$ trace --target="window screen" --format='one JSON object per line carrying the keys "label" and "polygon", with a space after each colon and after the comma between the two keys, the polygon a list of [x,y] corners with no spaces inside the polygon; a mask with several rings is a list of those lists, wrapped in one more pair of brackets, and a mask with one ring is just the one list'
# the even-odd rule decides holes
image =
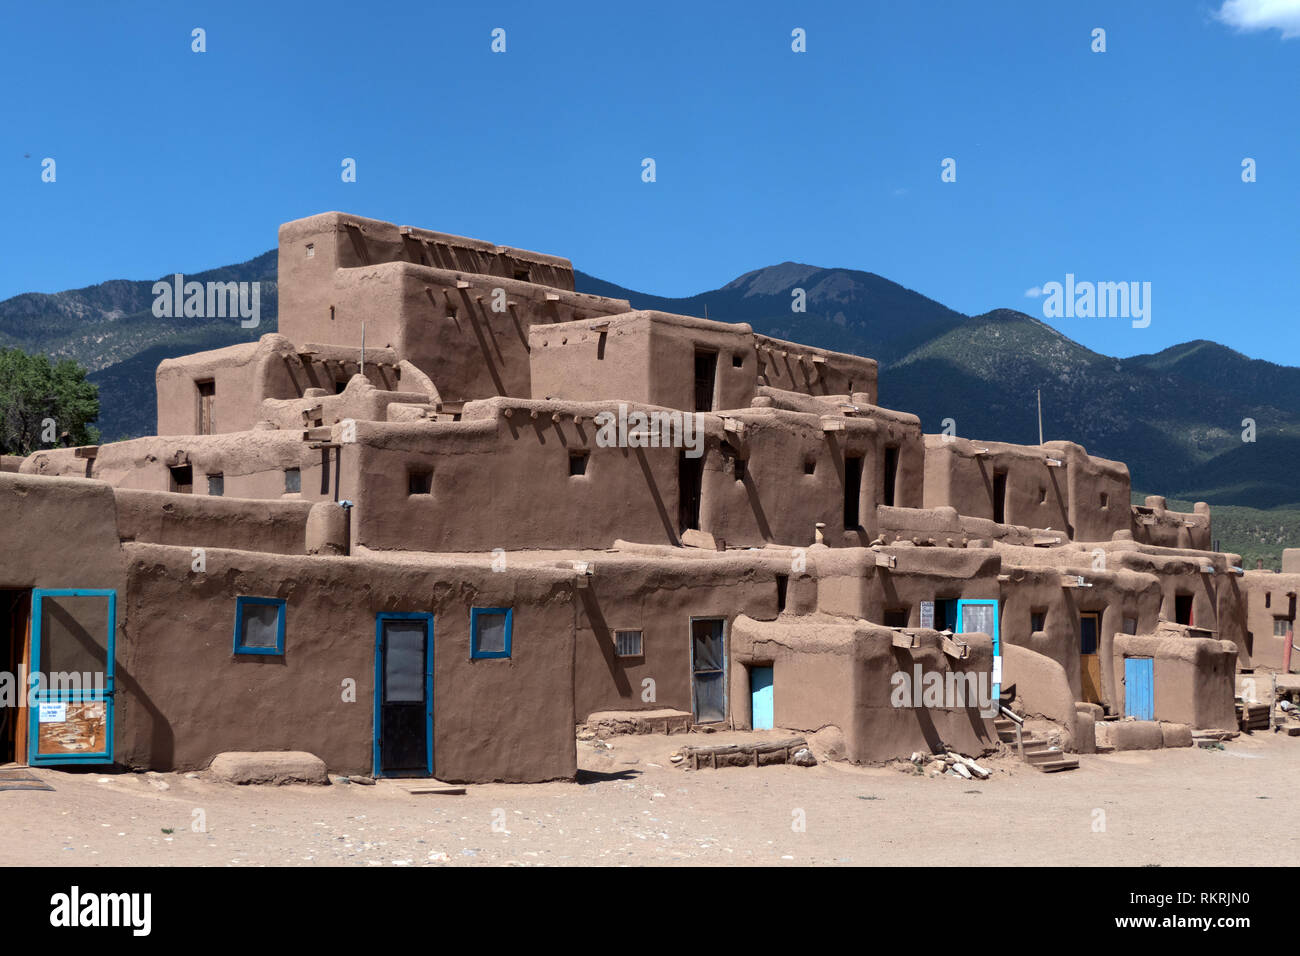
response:
{"label": "window screen", "polygon": [[384,634],[386,643],[384,659],[384,700],[388,703],[423,702],[425,692],[425,648],[426,626],[423,621],[385,621]]}
{"label": "window screen", "polygon": [[237,613],[235,639],[235,653],[283,654],[284,612],[285,606],[283,600],[241,597],[237,599]]}
{"label": "window screen", "polygon": [[641,656],[643,652],[643,636],[641,630],[619,630],[615,631],[616,654],[620,657],[632,657]]}
{"label": "window screen", "polygon": [[471,656],[475,658],[502,658],[510,656],[512,615],[510,609],[484,609],[476,608],[471,610],[471,627],[472,637]]}

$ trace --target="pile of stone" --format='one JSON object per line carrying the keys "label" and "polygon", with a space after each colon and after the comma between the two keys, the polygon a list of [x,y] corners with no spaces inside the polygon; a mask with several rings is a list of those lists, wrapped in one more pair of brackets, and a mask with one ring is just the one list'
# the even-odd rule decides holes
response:
{"label": "pile of stone", "polygon": [[974,779],[986,780],[991,776],[991,771],[981,766],[973,759],[960,754],[949,752],[933,755],[914,752],[909,760],[917,769],[931,776],[945,775],[969,780]]}

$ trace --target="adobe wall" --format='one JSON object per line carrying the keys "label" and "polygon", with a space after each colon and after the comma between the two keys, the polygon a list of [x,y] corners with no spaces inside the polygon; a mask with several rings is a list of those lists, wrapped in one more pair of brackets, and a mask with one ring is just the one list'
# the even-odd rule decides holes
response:
{"label": "adobe wall", "polygon": [[386,390],[376,388],[368,377],[358,374],[351,377],[342,393],[327,392],[322,389],[308,390],[304,397],[289,399],[264,399],[259,409],[259,420],[269,422],[282,429],[290,431],[333,424],[345,419],[387,421],[389,405],[397,404],[425,406],[430,414],[435,410],[429,392]]}
{"label": "adobe wall", "polygon": [[[809,549],[807,560],[817,579],[817,609],[823,613],[880,622],[886,611],[907,611],[907,627],[921,627],[921,602],[960,599],[999,599],[1000,556],[990,548],[955,549],[899,546],[867,549]],[[881,558],[893,561],[893,568],[877,564]]]}
{"label": "adobe wall", "polygon": [[[1245,598],[1248,637],[1245,643],[1251,648],[1248,660],[1241,666],[1276,671],[1282,670],[1287,639],[1285,635],[1274,635],[1274,620],[1281,619],[1286,621],[1294,641],[1297,595],[1300,591],[1300,573],[1289,572],[1280,574],[1268,571],[1246,571],[1241,579],[1240,586]],[[1292,650],[1291,672],[1300,671],[1300,651]],[[1284,551],[1283,568],[1289,566]]]}
{"label": "adobe wall", "polygon": [[305,530],[312,502],[299,500],[266,500],[256,501],[204,495],[149,491],[115,488],[118,533],[123,541],[157,543],[192,548],[233,548],[285,554],[305,554]]}
{"label": "adobe wall", "polygon": [[1133,539],[1138,542],[1163,547],[1208,551],[1212,546],[1210,506],[1204,502],[1195,502],[1193,514],[1168,510],[1164,496],[1146,496],[1144,506],[1131,506]]}
{"label": "adobe wall", "polygon": [[991,716],[982,715],[977,702],[964,706],[916,707],[910,695],[905,706],[895,706],[895,674],[902,672],[913,680],[918,664],[924,674],[988,674],[992,665],[992,643],[988,635],[963,635],[970,649],[967,660],[957,660],[943,652],[939,633],[929,630],[910,631],[919,646],[908,649],[893,644],[898,631],[863,622],[848,622],[827,615],[783,616],[772,622],[761,622],[742,616],[733,623],[731,647],[733,666],[729,679],[734,721],[738,727],[750,726],[749,669],[754,666],[773,666],[774,726],[811,734],[833,725],[843,733],[847,758],[854,763],[869,763],[905,757],[917,750],[928,753],[945,749],[978,755],[998,744]]}
{"label": "adobe wall", "polygon": [[[1162,626],[1155,634],[1119,635],[1116,639],[1116,655],[1120,659],[1119,670],[1123,673],[1122,659],[1130,657],[1154,658],[1154,715],[1156,720],[1187,724],[1194,729],[1237,729],[1234,700],[1235,688],[1236,646],[1232,642],[1189,636],[1179,629]],[[1119,683],[1120,700],[1117,712],[1124,713],[1124,680]]]}
{"label": "adobe wall", "polygon": [[116,504],[113,489],[105,483],[77,478],[44,478],[0,472],[0,547],[0,588],[62,588],[122,589],[125,577],[118,536]]}
{"label": "adobe wall", "polygon": [[[685,557],[679,552],[674,556],[632,553],[583,555],[594,567],[588,586],[575,594],[578,611],[575,672],[576,712],[579,722],[595,712],[673,709],[693,713],[690,621],[692,617],[725,618],[724,642],[730,638],[731,622],[741,613],[764,620],[778,616],[777,574],[790,572],[790,562],[782,555],[753,555],[742,552],[719,554],[692,552],[699,557]],[[644,654],[639,657],[619,658],[615,653],[615,630],[641,630]]]}
{"label": "adobe wall", "polygon": [[1124,464],[1088,455],[1082,447],[1070,442],[1048,442],[1038,446],[978,441],[947,435],[926,435],[924,508],[952,507],[962,515],[993,520],[996,516],[994,503],[995,475],[1006,474],[1002,523],[1064,532],[1071,539],[1081,541],[1109,541],[1116,532],[1131,530],[1129,474]]}
{"label": "adobe wall", "polygon": [[[212,381],[214,390],[212,434],[232,433],[247,430],[263,418],[262,403],[267,399],[288,400],[302,397],[310,389],[323,389],[326,395],[335,395],[338,385],[359,374],[360,347],[347,349],[294,343],[281,334],[269,333],[257,341],[161,361],[156,373],[159,436],[195,435],[199,433],[199,382]],[[401,386],[394,352],[367,347],[366,377],[375,388],[393,392]]]}
{"label": "adobe wall", "polygon": [[[298,557],[209,549],[206,575],[190,571],[190,549],[148,544],[125,544],[129,578],[123,601],[128,638],[119,645],[118,759],[127,766],[179,771],[203,769],[219,751],[302,750],[317,754],[334,774],[372,773],[376,614],[382,611],[434,613],[434,775],[443,781],[524,782],[572,778],[575,772],[572,572],[539,568],[493,572],[487,562],[387,561],[353,558]],[[232,654],[237,595],[280,597],[287,600],[284,656]],[[514,608],[511,658],[470,660],[469,623],[471,606]],[[344,699],[345,681],[355,681],[355,703]]]}
{"label": "adobe wall", "polygon": [[[207,475],[223,474],[225,497],[260,499],[324,499],[332,496],[335,466],[326,449],[312,449],[302,438],[302,431],[259,430],[232,434],[203,436],[148,437],[99,446],[96,459],[79,459],[72,448],[37,452],[25,461],[23,474],[92,477],[121,488],[155,491],[171,491],[171,466],[191,466],[195,495],[208,494]],[[299,468],[301,492],[285,493],[285,469]]]}
{"label": "adobe wall", "polygon": [[714,384],[710,411],[747,408],[762,386],[821,396],[859,394],[864,404],[874,404],[876,397],[876,361],[789,343],[754,334],[749,324],[720,322],[654,311],[631,311],[626,314],[555,325],[534,325],[529,332],[534,397],[580,400],[623,400],[689,411],[696,411],[695,358],[699,351],[714,355]]}

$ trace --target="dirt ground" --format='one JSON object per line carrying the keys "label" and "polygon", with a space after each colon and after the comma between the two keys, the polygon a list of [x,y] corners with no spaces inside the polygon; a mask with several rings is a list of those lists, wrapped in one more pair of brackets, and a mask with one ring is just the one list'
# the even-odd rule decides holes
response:
{"label": "dirt ground", "polygon": [[55,791],[0,791],[0,865],[252,865],[460,866],[471,865],[974,865],[1295,865],[1300,862],[1300,739],[1258,733],[1227,742],[1223,750],[1184,749],[1081,756],[1079,770],[1043,775],[1006,754],[982,761],[994,774],[985,782],[915,775],[908,765],[869,769],[840,764],[686,771],[668,758],[680,745],[729,742],[725,735],[611,737],[612,750],[579,741],[580,782],[531,785],[472,785],[464,795],[412,795],[398,781],[328,786],[238,787],[175,774],[37,772]]}

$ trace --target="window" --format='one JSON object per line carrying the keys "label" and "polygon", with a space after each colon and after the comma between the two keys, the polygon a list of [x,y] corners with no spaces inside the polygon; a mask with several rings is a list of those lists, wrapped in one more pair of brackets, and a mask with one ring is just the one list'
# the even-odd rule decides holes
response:
{"label": "window", "polygon": [[997,523],[1005,523],[1006,515],[1007,473],[1002,471],[995,471],[993,479],[992,503],[993,507],[993,521]]}
{"label": "window", "polygon": [[746,468],[746,460],[742,458],[737,457],[733,458],[734,474],[735,481],[742,482],[745,480]]}
{"label": "window", "polygon": [[515,269],[513,272],[513,278],[518,281],[530,282],[530,271],[527,269]]}
{"label": "window", "polygon": [[512,609],[504,608],[471,608],[471,659],[480,659],[509,658],[511,654],[512,626]]}
{"label": "window", "polygon": [[803,469],[805,475],[812,475],[815,473],[816,463],[816,457],[809,457],[804,459]]}
{"label": "window", "polygon": [[1274,619],[1273,632],[1274,636],[1279,636],[1284,637],[1291,628],[1292,622],[1286,618],[1278,617]]}
{"label": "window", "polygon": [[908,627],[909,612],[909,608],[896,608],[894,609],[885,609],[883,617],[883,625],[889,627]]}
{"label": "window", "polygon": [[859,504],[861,489],[861,480],[863,469],[863,458],[859,456],[845,456],[845,463],[843,515],[844,529],[856,529],[859,525]]}
{"label": "window", "polygon": [[215,383],[211,380],[196,382],[198,393],[198,434],[214,434],[213,416],[215,397]]}
{"label": "window", "polygon": [[1038,501],[1040,505],[1046,503],[1047,493],[1046,486],[1040,484],[1039,491],[1039,496]]}
{"label": "window", "polygon": [[1046,612],[1042,610],[1035,610],[1031,612],[1031,633],[1041,632],[1045,630],[1045,626]]}
{"label": "window", "polygon": [[207,475],[208,494],[211,496],[220,496],[224,495],[224,476],[221,472]]}
{"label": "window", "polygon": [[1265,592],[1265,608],[1271,607],[1271,592]]}
{"label": "window", "polygon": [[335,379],[335,394],[341,394],[346,390],[347,381],[343,379]]}
{"label": "window", "polygon": [[432,471],[425,468],[413,468],[408,470],[408,495],[431,495],[432,483]]}
{"label": "window", "polygon": [[285,603],[284,599],[240,596],[236,602],[236,619],[234,637],[234,654],[283,655],[285,634]]}
{"label": "window", "polygon": [[575,450],[569,452],[569,476],[582,476],[586,474],[589,452],[585,450]]}
{"label": "window", "polygon": [[1107,509],[1108,505],[1109,497],[1107,493],[1103,492],[1099,496],[1100,509]]}
{"label": "window", "polygon": [[686,450],[682,450],[679,456],[678,488],[679,492],[679,533],[692,529],[699,530],[704,459],[702,455],[698,457],[690,457]]}
{"label": "window", "polygon": [[192,493],[193,477],[193,471],[190,465],[170,467],[171,491],[181,493]]}
{"label": "window", "polygon": [[301,490],[301,474],[299,468],[288,468],[284,470],[285,486],[285,493],[299,493]]}
{"label": "window", "polygon": [[732,362],[733,368],[741,368],[744,364],[744,356],[738,353],[732,353]]}
{"label": "window", "polygon": [[1175,597],[1175,617],[1176,623],[1191,626],[1193,625],[1193,596],[1190,594],[1177,594]]}
{"label": "window", "polygon": [[1133,635],[1137,634],[1137,626],[1138,622],[1136,618],[1132,617],[1123,617],[1122,627],[1123,633]]}
{"label": "window", "polygon": [[643,655],[643,635],[641,630],[615,630],[615,643],[616,657],[639,657]]}
{"label": "window", "polygon": [[783,612],[786,608],[788,589],[789,576],[786,574],[778,574],[775,576],[777,595],[777,606],[778,612]]}

